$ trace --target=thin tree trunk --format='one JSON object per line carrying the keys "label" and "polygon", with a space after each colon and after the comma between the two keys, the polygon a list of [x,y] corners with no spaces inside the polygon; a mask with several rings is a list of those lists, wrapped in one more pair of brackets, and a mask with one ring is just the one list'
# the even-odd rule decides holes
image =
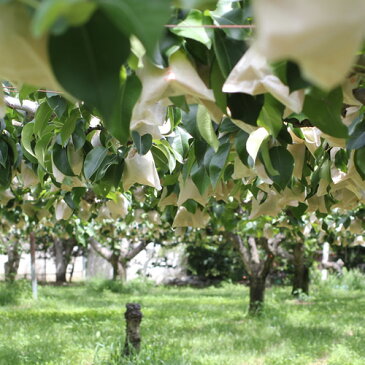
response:
{"label": "thin tree trunk", "polygon": [[16,241],[9,246],[8,251],[8,261],[4,264],[5,280],[9,282],[13,282],[15,279],[18,271],[20,260],[20,256],[21,256],[19,248],[20,248],[20,243]]}
{"label": "thin tree trunk", "polygon": [[33,299],[36,300],[38,299],[38,291],[36,267],[36,253],[35,240],[35,236],[33,232],[31,232],[30,235],[30,246],[31,266],[31,275],[32,287]]}
{"label": "thin tree trunk", "polygon": [[67,264],[64,252],[64,240],[58,239],[56,239],[54,243],[55,256],[56,270],[56,283],[66,283],[66,278]]}
{"label": "thin tree trunk", "polygon": [[302,242],[295,244],[294,251],[294,262],[293,260],[294,268],[294,273],[292,293],[294,296],[298,296],[302,293],[309,294],[309,267],[306,265],[304,253],[304,246]]}
{"label": "thin tree trunk", "polygon": [[253,315],[259,314],[262,310],[264,302],[265,287],[266,277],[264,277],[257,275],[250,275],[249,279],[249,291],[250,297],[249,308],[249,312],[252,316]]}

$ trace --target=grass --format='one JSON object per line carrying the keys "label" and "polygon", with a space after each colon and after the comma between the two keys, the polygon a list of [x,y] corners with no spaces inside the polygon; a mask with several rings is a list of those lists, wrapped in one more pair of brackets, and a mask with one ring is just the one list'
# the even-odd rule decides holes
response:
{"label": "grass", "polygon": [[[186,288],[165,288],[131,283],[126,288],[94,282],[84,285],[65,287],[44,286],[39,288],[39,301],[34,303],[27,292],[19,291],[16,299],[0,302],[0,365],[30,364],[65,365],[116,365],[241,365],[245,364],[292,365],[306,364],[311,365],[365,365],[365,296],[362,290],[352,290],[351,285],[341,286],[336,282],[312,287],[312,296],[299,301],[290,298],[290,287],[268,288],[264,314],[258,318],[247,317],[248,289],[238,285],[224,285],[219,288],[196,289]],[[136,301],[141,304],[144,316],[142,323],[142,353],[133,359],[122,359],[119,355],[124,336],[124,303]],[[0,284],[0,292],[10,289],[4,284]]]}

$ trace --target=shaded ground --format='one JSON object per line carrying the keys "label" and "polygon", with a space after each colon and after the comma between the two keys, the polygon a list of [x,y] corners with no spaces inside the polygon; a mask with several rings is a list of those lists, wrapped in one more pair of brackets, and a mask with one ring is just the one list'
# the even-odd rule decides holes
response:
{"label": "shaded ground", "polygon": [[[15,299],[0,307],[0,364],[13,365],[23,364],[74,365],[92,364],[175,365],[241,365],[245,364],[292,365],[300,364],[365,365],[365,292],[340,289],[313,290],[313,296],[303,303],[290,298],[290,288],[268,288],[265,314],[259,318],[246,317],[248,296],[247,287],[228,285],[221,288],[194,289],[174,288],[129,287],[127,294],[114,293],[109,290],[100,291],[97,285],[72,287],[40,287],[40,300],[36,303],[24,295],[15,304]],[[133,301],[141,303],[144,316],[142,324],[143,350],[139,357],[130,361],[121,361],[118,357],[120,343],[123,339],[124,325],[124,304]]]}

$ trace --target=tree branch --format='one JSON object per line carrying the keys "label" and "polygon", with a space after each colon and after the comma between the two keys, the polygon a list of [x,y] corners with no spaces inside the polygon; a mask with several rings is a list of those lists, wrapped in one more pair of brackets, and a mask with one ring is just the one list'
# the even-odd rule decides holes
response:
{"label": "tree branch", "polygon": [[91,237],[89,241],[94,250],[102,257],[109,262],[110,262],[113,254],[112,251],[107,248],[103,246],[97,241],[92,237]]}
{"label": "tree branch", "polygon": [[260,259],[255,238],[251,237],[248,238],[248,243],[250,247],[250,251],[251,261],[256,264],[259,265],[260,263]]}
{"label": "tree branch", "polygon": [[140,244],[135,247],[130,251],[123,257],[121,257],[123,261],[129,261],[139,254],[142,250],[143,251],[150,242],[144,241],[143,239]]}
{"label": "tree branch", "polygon": [[252,273],[252,268],[250,262],[250,255],[247,249],[243,243],[241,238],[239,235],[229,232],[225,232],[225,235],[227,239],[231,241],[238,251],[240,255],[246,270],[250,276]]}
{"label": "tree branch", "polygon": [[5,96],[4,98],[5,104],[9,107],[13,109],[20,110],[22,110],[29,114],[30,116],[34,116],[38,108],[38,104],[29,100],[23,100],[23,102],[22,103],[19,99],[9,96]]}

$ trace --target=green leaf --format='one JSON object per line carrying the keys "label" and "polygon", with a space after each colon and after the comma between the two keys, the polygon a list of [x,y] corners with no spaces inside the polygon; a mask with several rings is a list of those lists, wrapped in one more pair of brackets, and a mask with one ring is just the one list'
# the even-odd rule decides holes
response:
{"label": "green leaf", "polygon": [[76,151],[77,151],[83,147],[85,143],[86,138],[85,133],[85,122],[81,119],[76,122],[76,126],[74,131],[72,135],[72,140]]}
{"label": "green leaf", "polygon": [[220,29],[214,29],[214,40],[213,45],[216,57],[222,73],[223,77],[226,79],[234,67],[241,58],[247,49],[246,43],[242,40],[240,41],[233,39],[227,37],[224,32]]}
{"label": "green leaf", "polygon": [[354,130],[350,136],[347,143],[347,149],[357,149],[361,148],[365,146],[365,122],[363,122],[356,125]]}
{"label": "green leaf", "polygon": [[272,164],[273,169],[277,171],[280,175],[270,175],[269,171],[267,171],[269,176],[278,187],[282,190],[287,186],[291,179],[294,167],[294,159],[290,152],[286,148],[281,146],[270,148],[269,152]]}
{"label": "green leaf", "polygon": [[97,146],[88,153],[85,159],[84,164],[84,175],[86,179],[90,179],[92,175],[96,172],[101,165],[103,161],[107,156],[108,155],[108,151],[105,147],[99,146]]}
{"label": "green leaf", "polygon": [[99,5],[118,28],[128,37],[133,33],[141,41],[149,55],[152,55],[159,40],[163,33],[164,27],[170,16],[170,0],[155,0],[151,1],[141,0],[98,0]]}
{"label": "green leaf", "polygon": [[182,120],[184,127],[189,134],[196,139],[201,139],[201,136],[198,129],[197,124],[197,120],[196,122],[197,116],[198,106],[196,105],[190,105],[189,111],[187,112],[182,111]]}
{"label": "green leaf", "polygon": [[104,178],[105,175],[107,170],[113,165],[117,165],[119,162],[117,156],[109,155],[105,157],[97,171],[93,180],[96,182]]}
{"label": "green leaf", "polygon": [[15,168],[16,167],[17,167],[20,162],[21,157],[22,157],[19,153],[18,149],[19,145],[11,138],[8,136],[3,134],[2,137],[2,138],[8,145],[12,154],[12,162]]}
{"label": "green leaf", "polygon": [[43,135],[42,136],[37,142],[34,149],[34,152],[38,162],[45,170],[46,168],[46,158],[49,144],[53,138],[53,134],[52,133],[48,133]]}
{"label": "green leaf", "polygon": [[188,38],[193,39],[205,45],[210,50],[212,43],[211,37],[213,32],[209,29],[202,27],[198,27],[207,24],[211,24],[211,19],[207,17],[199,10],[193,9],[189,13],[185,19],[181,22],[176,25],[175,27],[170,30],[175,34],[184,38]]}
{"label": "green leaf", "polygon": [[173,5],[178,8],[187,9],[192,9],[192,8],[204,10],[213,10],[216,8],[217,4],[217,0],[173,0]]}
{"label": "green leaf", "polygon": [[355,167],[357,171],[363,180],[365,180],[365,147],[363,147],[361,148],[356,150],[354,154],[354,161]]}
{"label": "green leaf", "polygon": [[[214,21],[219,25],[227,25],[232,26],[237,25],[241,25],[245,24],[246,16],[245,9],[241,8],[237,8],[223,14],[224,15],[218,16],[214,15],[214,12],[212,12]],[[247,29],[237,28],[231,27],[233,28],[223,28],[223,30],[228,37],[236,40],[241,41],[246,38],[248,30]]]}
{"label": "green leaf", "polygon": [[81,116],[80,115],[77,109],[76,109],[72,111],[70,116],[66,119],[60,133],[61,141],[64,147],[67,143],[73,132],[75,131],[77,119]]}
{"label": "green leaf", "polygon": [[275,176],[279,175],[279,172],[276,170],[275,169],[272,164],[269,152],[268,143],[268,138],[266,138],[262,143],[260,147],[261,156],[265,167],[267,172],[268,172],[269,176]]}
{"label": "green leaf", "polygon": [[10,165],[8,162],[8,154],[9,150],[8,145],[3,139],[0,139],[0,165],[4,168],[6,167],[7,163]]}
{"label": "green leaf", "polygon": [[56,115],[57,115],[58,119],[62,118],[62,117],[67,109],[67,101],[62,97],[58,95],[56,95],[46,99],[49,105],[53,110]]}
{"label": "green leaf", "polygon": [[291,61],[288,61],[286,67],[286,73],[287,85],[289,86],[290,92],[291,92],[309,87],[310,83],[304,79],[303,80],[299,66],[295,63]]}
{"label": "green leaf", "polygon": [[21,134],[21,141],[22,145],[26,152],[28,152],[31,156],[35,157],[35,156],[31,143],[33,140],[34,122],[28,122],[23,128]]}
{"label": "green leaf", "polygon": [[0,186],[3,190],[8,188],[10,185],[12,178],[12,170],[10,164],[7,164],[5,167],[1,166],[0,167]]}
{"label": "green leaf", "polygon": [[42,0],[36,10],[32,22],[32,31],[34,36],[39,37],[49,31],[51,28],[60,18],[65,20],[67,24],[73,25],[73,26],[82,24],[88,20],[96,8],[96,4],[88,0]]}
{"label": "green leaf", "polygon": [[227,98],[226,94],[222,92],[222,90],[224,83],[226,79],[224,77],[222,73],[219,65],[217,59],[215,59],[211,68],[210,79],[210,86],[213,91],[217,106],[225,113],[226,113],[227,103]]}
{"label": "green leaf", "polygon": [[306,95],[303,108],[303,112],[314,126],[318,127],[321,131],[331,136],[338,138],[348,138],[348,128],[342,123],[341,114],[343,104],[342,89],[339,87],[328,93],[326,93],[318,89],[313,87],[307,95]]}
{"label": "green leaf", "polygon": [[264,96],[262,95],[254,96],[243,93],[234,93],[232,94],[227,94],[227,105],[231,113],[231,118],[241,120],[246,123],[252,125],[257,126],[257,120],[259,116],[264,103]]}
{"label": "green leaf", "polygon": [[31,94],[39,89],[38,88],[27,84],[24,84],[19,91],[19,99],[21,102],[25,99],[29,98],[30,94]]}
{"label": "green leaf", "polygon": [[104,176],[103,181],[104,182],[109,184],[115,188],[118,188],[119,185],[121,180],[124,168],[124,162],[122,163],[114,164],[109,167]]}
{"label": "green leaf", "polygon": [[165,172],[169,171],[168,170],[169,158],[165,153],[165,150],[163,150],[158,146],[153,145],[151,151],[157,168]]}
{"label": "green leaf", "polygon": [[175,135],[172,141],[171,140],[171,145],[172,149],[176,150],[181,156],[186,156],[184,155],[188,152],[189,146],[189,140],[191,137],[185,130],[179,127],[178,126],[175,130]]}
{"label": "green leaf", "polygon": [[236,149],[239,158],[242,162],[244,165],[248,166],[248,158],[249,156],[246,148],[246,144],[249,136],[251,136],[249,134],[242,130],[240,130],[237,134],[234,140],[234,145]]}
{"label": "green leaf", "polygon": [[237,125],[232,122],[230,118],[226,117],[225,117],[219,126],[219,132],[231,134],[239,132],[241,130]]}
{"label": "green leaf", "polygon": [[51,116],[53,111],[47,102],[43,102],[38,108],[35,114],[34,129],[33,133],[39,136],[39,137],[42,135],[44,128],[47,124],[50,119]]}
{"label": "green leaf", "polygon": [[53,153],[52,155],[54,164],[60,172],[67,176],[75,176],[73,172],[68,158],[67,149],[60,146],[61,145],[55,144],[53,148]]}
{"label": "green leaf", "polygon": [[130,48],[129,40],[101,11],[97,11],[86,25],[70,28],[60,36],[51,36],[49,40],[49,51],[52,67],[56,77],[65,90],[75,97],[86,102],[89,106],[97,108],[105,120],[112,118],[118,105],[118,100],[120,88],[120,69],[129,56]]}
{"label": "green leaf", "polygon": [[194,183],[198,189],[201,195],[203,195],[209,187],[211,184],[209,176],[204,166],[203,165],[199,165],[195,162],[191,170],[191,178]]}
{"label": "green leaf", "polygon": [[149,134],[145,134],[141,137],[137,131],[132,131],[132,137],[137,150],[140,155],[144,155],[151,149],[152,145],[152,136]]}
{"label": "green leaf", "polygon": [[166,140],[163,139],[156,143],[160,143],[162,144],[169,150],[170,154],[172,154],[175,160],[180,163],[183,164],[183,158],[181,154],[174,149],[172,147],[167,140]]}
{"label": "green leaf", "polygon": [[[188,176],[189,176],[193,165],[195,161],[196,161],[194,148],[190,148],[188,156],[187,161],[184,163],[182,173],[183,179],[185,182]],[[194,143],[193,143],[191,147],[194,147]]]}
{"label": "green leaf", "polygon": [[[156,150],[160,151],[160,155],[157,155],[160,162],[164,164],[165,168],[167,164],[167,166],[171,174],[173,172],[176,166],[176,159],[174,155],[170,152],[169,148],[159,141],[154,148],[155,152]],[[164,157],[161,156],[162,153]]]}
{"label": "green leaf", "polygon": [[261,126],[267,129],[273,137],[277,137],[279,133],[283,126],[282,117],[284,110],[284,106],[271,95],[268,93],[264,95],[264,105],[261,111],[257,121],[257,125]]}
{"label": "green leaf", "polygon": [[207,143],[214,148],[215,151],[217,151],[219,147],[219,142],[214,130],[210,116],[208,111],[204,106],[200,105],[198,107],[196,119],[198,129],[200,133],[200,134]]}
{"label": "green leaf", "polygon": [[136,75],[132,74],[131,76],[127,77],[121,88],[119,103],[119,106],[114,114],[113,118],[105,119],[104,122],[109,132],[123,144],[124,144],[128,141],[130,134],[130,125],[133,109],[140,95],[142,88],[141,83]]}
{"label": "green leaf", "polygon": [[212,158],[209,167],[209,174],[211,182],[213,187],[215,187],[219,179],[222,175],[224,171],[224,167],[228,158],[231,146],[229,141],[226,143],[222,144],[219,148],[217,152]]}
{"label": "green leaf", "polygon": [[205,156],[207,151],[212,148],[202,139],[196,139],[193,144],[195,157],[199,165],[200,165],[204,163]]}
{"label": "green leaf", "polygon": [[186,112],[189,112],[189,107],[187,103],[186,98],[184,95],[180,95],[180,96],[169,97],[169,98],[174,105],[179,108]]}

